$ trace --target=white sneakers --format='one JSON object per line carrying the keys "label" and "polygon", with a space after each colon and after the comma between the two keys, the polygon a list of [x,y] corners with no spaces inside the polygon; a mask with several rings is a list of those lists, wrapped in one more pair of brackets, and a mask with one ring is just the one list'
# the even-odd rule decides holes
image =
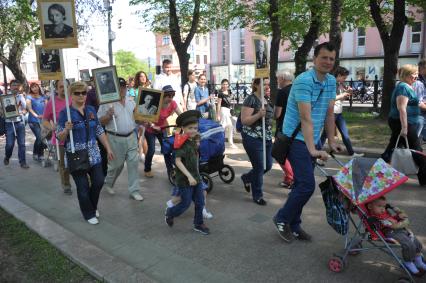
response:
{"label": "white sneakers", "polygon": [[88,223],[94,225],[98,224],[99,222],[99,220],[95,217],[92,218],[87,220]]}
{"label": "white sneakers", "polygon": [[355,153],[355,152],[351,155],[350,156],[351,158],[362,157],[364,156],[364,153]]}
{"label": "white sneakers", "polygon": [[143,201],[144,198],[142,196],[139,192],[134,192],[129,196],[132,198],[137,201]]}
{"label": "white sneakers", "polygon": [[203,218],[208,219],[212,219],[213,217],[212,213],[208,212],[205,207],[204,209],[203,207]]}

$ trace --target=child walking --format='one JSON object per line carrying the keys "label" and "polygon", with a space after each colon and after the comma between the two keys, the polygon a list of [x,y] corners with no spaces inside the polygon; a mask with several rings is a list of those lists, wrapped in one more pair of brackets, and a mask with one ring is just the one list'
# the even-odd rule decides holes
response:
{"label": "child walking", "polygon": [[194,230],[202,234],[207,235],[210,233],[209,228],[204,224],[202,211],[203,211],[205,201],[203,192],[202,181],[199,171],[198,164],[198,148],[196,138],[198,134],[198,120],[201,116],[200,112],[196,110],[189,110],[179,115],[176,121],[177,126],[182,128],[183,134],[179,139],[175,139],[175,158],[176,172],[175,183],[181,198],[180,202],[174,206],[167,208],[165,218],[167,225],[172,228],[174,222],[174,218],[179,216],[188,209],[193,200],[195,207],[194,224]]}
{"label": "child walking", "polygon": [[391,238],[397,241],[402,246],[402,254],[405,267],[415,276],[420,277],[426,272],[426,265],[423,261],[422,254],[422,245],[414,235],[411,230],[408,229],[409,222],[408,217],[404,212],[397,208],[387,204],[386,198],[383,196],[367,204],[367,208],[372,216],[377,217],[380,222],[381,229],[387,238]]}

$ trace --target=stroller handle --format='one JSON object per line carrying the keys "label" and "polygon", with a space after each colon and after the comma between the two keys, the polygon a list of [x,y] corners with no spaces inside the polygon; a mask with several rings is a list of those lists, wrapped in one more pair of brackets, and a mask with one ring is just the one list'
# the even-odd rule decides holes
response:
{"label": "stroller handle", "polygon": [[[329,175],[326,170],[322,168],[323,167],[319,165],[315,159],[315,165],[323,175],[324,177],[328,177]],[[335,152],[334,151],[330,151],[329,153],[332,158],[333,159],[338,163],[340,167],[342,167],[345,165],[335,156]]]}

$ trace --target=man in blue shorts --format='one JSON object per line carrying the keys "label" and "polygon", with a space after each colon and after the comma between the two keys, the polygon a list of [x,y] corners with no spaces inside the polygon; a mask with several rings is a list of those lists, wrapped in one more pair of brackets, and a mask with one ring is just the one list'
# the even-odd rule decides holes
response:
{"label": "man in blue shorts", "polygon": [[288,158],[294,173],[294,186],[288,197],[287,201],[273,218],[274,223],[279,234],[288,243],[295,239],[309,241],[312,237],[300,227],[302,210],[312,195],[315,189],[314,162],[316,158],[326,161],[329,155],[324,151],[316,150],[315,146],[320,138],[321,132],[325,125],[330,148],[334,151],[340,151],[340,146],[336,145],[334,135],[335,128],[334,115],[334,102],[336,95],[336,82],[335,77],[329,74],[334,65],[336,53],[335,48],[331,43],[325,42],[317,46],[314,51],[314,67],[298,76],[293,83],[288,100],[283,126],[283,134],[290,137],[297,128],[302,125],[290,148]]}

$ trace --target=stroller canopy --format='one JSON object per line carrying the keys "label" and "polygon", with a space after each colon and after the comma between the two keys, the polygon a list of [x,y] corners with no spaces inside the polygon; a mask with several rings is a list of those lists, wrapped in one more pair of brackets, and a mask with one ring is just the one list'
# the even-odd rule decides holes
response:
{"label": "stroller canopy", "polygon": [[339,190],[351,200],[353,204],[360,205],[373,200],[387,193],[408,180],[408,177],[398,171],[388,164],[383,159],[357,158],[350,161],[333,177]]}

